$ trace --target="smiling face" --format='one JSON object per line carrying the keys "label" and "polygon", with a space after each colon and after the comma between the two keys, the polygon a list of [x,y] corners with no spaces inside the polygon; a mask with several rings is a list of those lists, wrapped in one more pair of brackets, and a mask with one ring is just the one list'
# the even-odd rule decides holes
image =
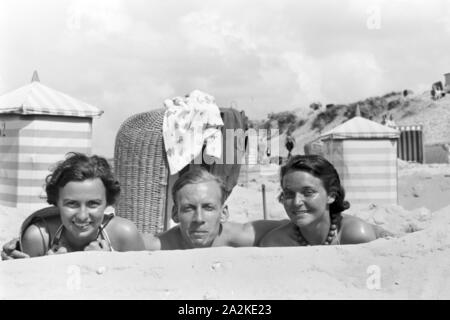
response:
{"label": "smiling face", "polygon": [[227,209],[222,203],[222,194],[218,183],[214,181],[187,184],[180,189],[176,194],[176,206],[174,206],[174,220],[179,223],[181,233],[184,240],[190,246],[195,248],[210,247],[217,236],[219,235],[221,223],[225,222],[228,214]]}
{"label": "smiling face", "polygon": [[296,170],[297,171],[289,171],[283,176],[282,185],[283,190],[282,201],[285,209],[291,221],[299,227],[303,227],[315,222],[321,221],[324,219],[329,219],[329,205],[335,200],[333,196],[328,195],[321,180],[308,172]]}
{"label": "smiling face", "polygon": [[74,242],[73,244],[79,246],[86,244],[94,240],[97,236],[98,230],[103,220],[104,215],[104,211],[107,205],[106,198],[106,190],[101,178],[95,178],[82,181],[73,181],[69,182],[63,187],[59,189],[57,205],[59,209],[62,222],[68,234],[67,235],[69,241]]}

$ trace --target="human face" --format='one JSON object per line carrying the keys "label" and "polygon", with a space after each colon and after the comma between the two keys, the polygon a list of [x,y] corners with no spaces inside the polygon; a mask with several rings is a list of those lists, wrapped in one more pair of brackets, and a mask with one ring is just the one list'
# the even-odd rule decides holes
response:
{"label": "human face", "polygon": [[182,187],[176,194],[177,206],[175,210],[174,220],[179,223],[180,230],[183,238],[189,246],[196,248],[210,247],[215,239],[218,235],[220,230],[220,224],[226,221],[228,212],[221,202],[222,195],[220,187],[217,182],[213,181],[199,183],[189,184]]}
{"label": "human face", "polygon": [[67,183],[64,187],[59,189],[57,205],[59,209],[63,225],[68,232],[68,238],[77,245],[82,245],[95,240],[99,227],[103,221],[104,211],[107,205],[106,200],[106,190],[101,178],[95,178],[82,181],[74,181]]}
{"label": "human face", "polygon": [[312,223],[321,221],[325,219],[329,219],[329,205],[335,200],[333,196],[328,195],[321,180],[308,172],[296,170],[298,171],[290,171],[284,176],[282,181],[283,191],[282,199],[284,207],[289,217],[293,223],[300,227],[306,226]]}

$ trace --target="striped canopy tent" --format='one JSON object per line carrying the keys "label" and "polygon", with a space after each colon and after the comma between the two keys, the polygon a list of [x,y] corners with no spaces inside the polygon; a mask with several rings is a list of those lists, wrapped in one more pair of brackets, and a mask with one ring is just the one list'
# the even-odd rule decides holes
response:
{"label": "striped canopy tent", "polygon": [[0,205],[34,210],[46,206],[46,196],[43,186],[45,177],[49,174],[52,166],[58,161],[63,159],[65,154],[69,152],[76,152],[91,153],[92,117],[101,115],[103,111],[93,106],[73,98],[63,93],[48,87],[39,82],[37,73],[35,70],[31,83],[6,94],[0,96]]}
{"label": "striped canopy tent", "polygon": [[399,135],[399,131],[361,117],[357,116],[320,136],[324,144],[323,151],[326,158],[336,167],[346,192],[346,199],[355,204],[359,203],[368,204],[397,204],[397,142]]}

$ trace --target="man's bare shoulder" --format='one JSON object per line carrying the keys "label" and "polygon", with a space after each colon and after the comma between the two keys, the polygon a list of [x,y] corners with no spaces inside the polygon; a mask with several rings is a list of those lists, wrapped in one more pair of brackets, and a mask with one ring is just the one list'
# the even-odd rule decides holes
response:
{"label": "man's bare shoulder", "polygon": [[253,241],[252,240],[252,233],[251,226],[241,223],[228,221],[222,224],[222,230],[214,242],[213,246],[228,246],[239,247],[252,246]]}
{"label": "man's bare shoulder", "polygon": [[224,235],[230,235],[234,233],[239,233],[249,228],[249,226],[247,226],[247,223],[241,223],[230,221],[226,221],[228,222],[222,223],[222,227],[223,227],[222,231]]}
{"label": "man's bare shoulder", "polygon": [[184,249],[186,248],[182,245],[183,243],[179,226],[177,225],[166,231],[156,235],[156,236],[159,240],[160,244],[160,249],[163,250],[177,250]]}

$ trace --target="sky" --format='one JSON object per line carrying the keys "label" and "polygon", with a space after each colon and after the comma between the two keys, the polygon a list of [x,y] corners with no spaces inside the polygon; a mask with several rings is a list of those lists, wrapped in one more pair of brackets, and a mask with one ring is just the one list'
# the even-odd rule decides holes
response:
{"label": "sky", "polygon": [[445,0],[425,1],[385,0],[321,0],[309,1],[287,0],[163,0],[0,0],[0,96],[30,82],[33,71],[37,70],[42,83],[104,110],[104,115],[94,120],[93,139],[93,153],[109,157],[113,156],[115,137],[120,126],[127,118],[135,114],[163,107],[164,99],[185,95],[196,88],[214,96],[218,105],[244,110],[250,119],[264,119],[268,113],[309,107],[311,102],[332,103],[349,103],[372,96],[408,89],[419,93],[430,89],[431,83],[444,79],[443,74],[450,71],[450,2]]}

